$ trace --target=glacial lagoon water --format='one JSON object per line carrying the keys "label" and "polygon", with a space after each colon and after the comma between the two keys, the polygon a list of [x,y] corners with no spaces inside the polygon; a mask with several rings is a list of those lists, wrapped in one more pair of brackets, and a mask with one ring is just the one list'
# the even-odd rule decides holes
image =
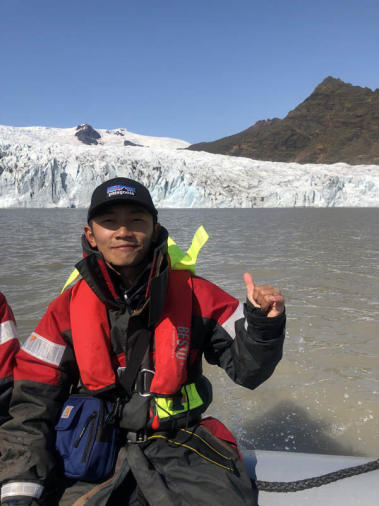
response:
{"label": "glacial lagoon water", "polygon": [[[198,225],[203,224],[211,237],[199,256],[197,273],[215,282],[235,296],[243,300],[245,293],[242,276],[245,271],[251,272],[258,284],[270,283],[280,288],[285,295],[288,320],[284,357],[271,378],[253,392],[232,383],[223,371],[207,364],[204,369],[214,384],[214,401],[208,413],[219,418],[236,434],[242,448],[356,455],[379,456],[379,209],[217,209],[159,210],[160,221],[168,228],[173,239],[183,248],[187,248]],[[84,210],[66,209],[0,209],[0,288],[6,295],[14,310],[22,341],[31,332],[53,298],[57,295],[76,262],[81,258],[80,237],[86,214]]]}

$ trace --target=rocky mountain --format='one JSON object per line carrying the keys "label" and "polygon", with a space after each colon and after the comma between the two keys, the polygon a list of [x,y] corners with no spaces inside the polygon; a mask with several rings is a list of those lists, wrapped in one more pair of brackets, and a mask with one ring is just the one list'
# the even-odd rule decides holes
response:
{"label": "rocky mountain", "polygon": [[284,118],[259,121],[249,128],[237,134],[214,141],[191,145],[188,149],[213,153],[247,157],[252,159],[288,162],[328,164],[342,162],[353,164],[379,164],[379,88],[374,91],[346,83],[339,79],[328,77],[318,85],[311,95]]}
{"label": "rocky mountain", "polygon": [[96,145],[98,144],[98,139],[100,139],[101,135],[91,126],[87,124],[83,124],[76,127],[76,131],[75,136],[83,143],[89,145],[93,144]]}

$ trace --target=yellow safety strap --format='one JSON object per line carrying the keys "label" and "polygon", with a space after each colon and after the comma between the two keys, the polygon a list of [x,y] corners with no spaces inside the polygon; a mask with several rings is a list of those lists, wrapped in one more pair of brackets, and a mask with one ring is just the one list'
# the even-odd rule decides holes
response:
{"label": "yellow safety strap", "polygon": [[168,239],[168,252],[171,263],[171,268],[175,270],[188,270],[195,275],[196,269],[196,263],[199,252],[207,241],[209,236],[203,226],[200,226],[196,231],[193,237],[191,247],[184,253],[170,237]]}
{"label": "yellow safety strap", "polygon": [[183,407],[180,409],[173,409],[174,399],[169,397],[155,397],[155,403],[157,411],[158,418],[161,419],[167,418],[183,413],[201,406],[204,403],[196,389],[195,383],[184,385],[181,389],[182,399],[181,397],[180,403]]}
{"label": "yellow safety strap", "polygon": [[62,294],[66,288],[80,276],[80,275],[79,271],[75,268],[71,273],[68,278],[63,287],[61,291]]}
{"label": "yellow safety strap", "polygon": [[[199,252],[208,240],[210,237],[202,225],[196,231],[193,237],[191,245],[187,252],[183,252],[179,246],[169,237],[167,242],[168,246],[168,253],[170,258],[171,268],[174,270],[188,270],[195,275],[196,269],[196,263]],[[70,274],[61,291],[62,294],[66,288],[80,276],[79,271],[75,268]]]}

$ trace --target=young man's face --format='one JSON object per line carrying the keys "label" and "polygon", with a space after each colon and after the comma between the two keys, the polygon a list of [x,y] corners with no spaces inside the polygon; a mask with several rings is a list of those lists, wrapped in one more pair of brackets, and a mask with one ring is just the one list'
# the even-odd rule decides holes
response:
{"label": "young man's face", "polygon": [[100,251],[104,257],[107,263],[114,267],[122,274],[133,276],[142,266],[147,256],[153,239],[155,239],[159,228],[158,224],[154,225],[152,216],[144,207],[133,204],[117,204],[106,206],[103,211],[92,219],[90,225],[86,225],[84,228],[85,235],[90,245]]}

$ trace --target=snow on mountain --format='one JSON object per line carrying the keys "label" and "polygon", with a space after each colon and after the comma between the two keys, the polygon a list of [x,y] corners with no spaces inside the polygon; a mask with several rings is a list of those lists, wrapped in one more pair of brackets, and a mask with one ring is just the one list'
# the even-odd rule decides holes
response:
{"label": "snow on mountain", "polygon": [[[300,207],[304,206],[327,207],[337,206],[354,207],[379,207],[379,166],[350,166],[346,164],[322,165],[256,161],[251,159],[182,150],[188,143],[179,140],[147,137],[131,133],[124,129],[114,130],[97,130],[101,136],[97,145],[85,146],[75,136],[75,129],[57,129],[41,127],[16,128],[0,126],[0,207],[87,207],[94,188],[104,180],[117,176],[127,176],[138,180],[149,188],[158,207]],[[125,140],[145,147],[123,145]]]}
{"label": "snow on mountain", "polygon": [[[31,127],[20,127],[0,126],[0,143],[37,145],[42,144],[52,144],[78,146],[84,145],[75,135],[79,127],[69,128]],[[130,132],[125,129],[122,128],[114,130],[96,129],[101,137],[98,142],[102,146],[123,146],[125,141],[140,145],[147,147],[171,149],[185,148],[190,145],[187,141],[170,138],[158,137],[151,137]]]}

